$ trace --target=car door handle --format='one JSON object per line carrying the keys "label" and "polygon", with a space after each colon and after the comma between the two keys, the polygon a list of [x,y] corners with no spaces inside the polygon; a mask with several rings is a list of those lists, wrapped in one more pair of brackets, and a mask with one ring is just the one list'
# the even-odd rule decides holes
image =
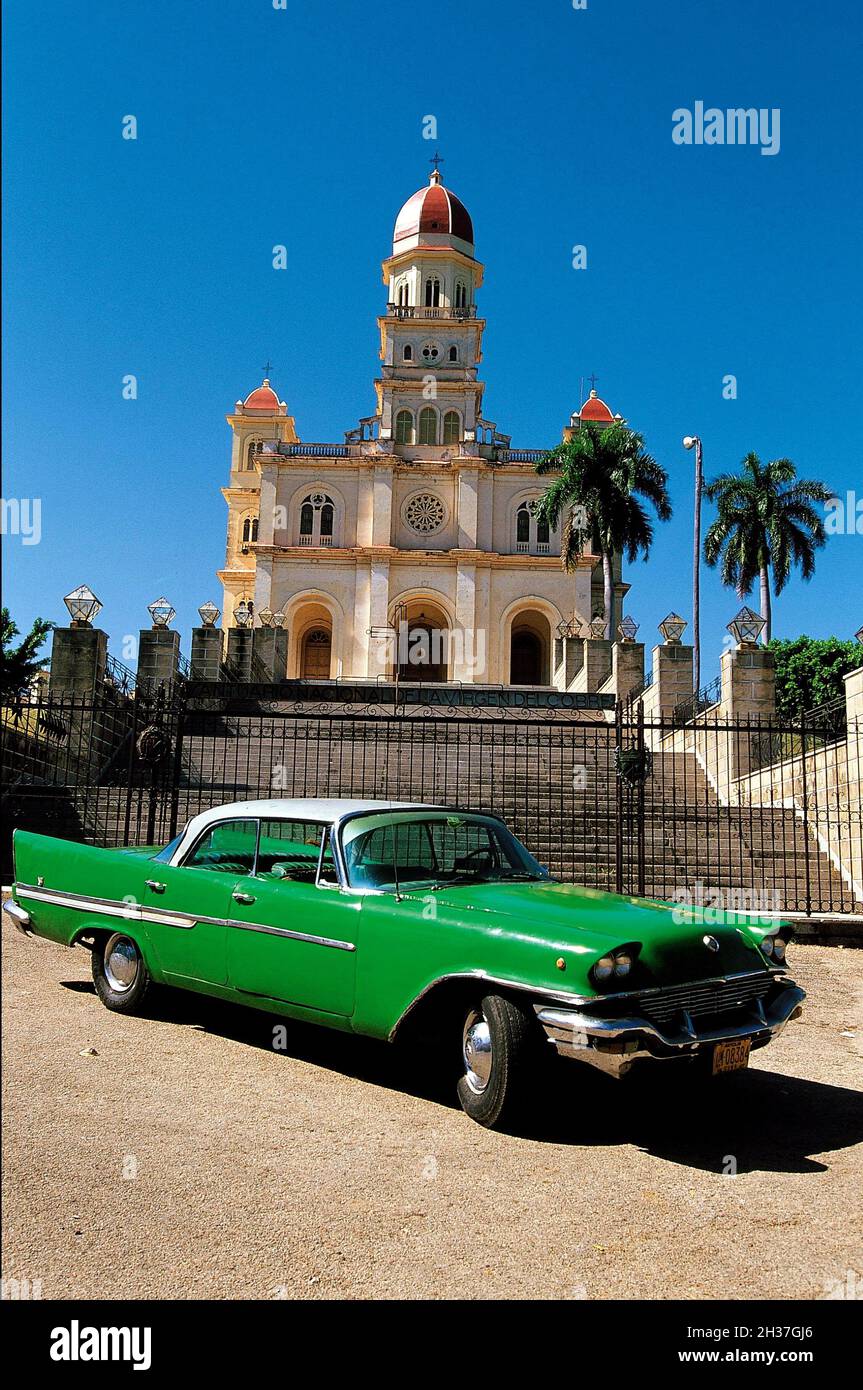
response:
{"label": "car door handle", "polygon": [[255,896],[239,890],[235,890],[232,894],[233,899],[239,903],[249,905],[255,903]]}
{"label": "car door handle", "polygon": [[165,883],[153,880],[146,880],[146,886],[154,892],[160,894],[164,893],[166,887]]}

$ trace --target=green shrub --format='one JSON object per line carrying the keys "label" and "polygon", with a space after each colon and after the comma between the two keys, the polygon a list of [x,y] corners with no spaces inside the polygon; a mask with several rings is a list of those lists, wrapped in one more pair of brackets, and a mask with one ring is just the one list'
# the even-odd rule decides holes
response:
{"label": "green shrub", "polygon": [[768,645],[776,660],[776,693],[777,713],[781,719],[794,719],[818,706],[844,698],[843,676],[863,663],[863,647],[855,641],[835,638],[817,639],[802,636],[792,640],[772,640]]}

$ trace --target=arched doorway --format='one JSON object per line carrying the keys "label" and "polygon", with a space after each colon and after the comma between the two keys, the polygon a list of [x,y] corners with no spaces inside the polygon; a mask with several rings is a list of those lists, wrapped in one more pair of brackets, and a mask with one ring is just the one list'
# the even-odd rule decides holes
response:
{"label": "arched doorway", "polygon": [[301,679],[320,680],[330,679],[332,636],[329,628],[322,626],[315,626],[308,629],[302,638],[300,668]]}
{"label": "arched doorway", "polygon": [[448,678],[450,627],[445,614],[437,605],[424,601],[419,601],[408,606],[406,622],[403,610],[396,620],[400,622],[396,660],[399,681],[430,683],[446,682]]}
{"label": "arched doorway", "polygon": [[550,630],[548,621],[543,614],[535,610],[528,610],[517,614],[512,623],[510,641],[510,683],[514,685],[536,686],[550,684]]}

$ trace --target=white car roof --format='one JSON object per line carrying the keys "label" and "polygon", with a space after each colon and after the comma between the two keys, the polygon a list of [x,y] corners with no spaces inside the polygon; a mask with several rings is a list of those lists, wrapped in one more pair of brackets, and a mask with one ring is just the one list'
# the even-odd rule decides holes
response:
{"label": "white car roof", "polygon": [[383,799],[315,798],[276,798],[223,804],[198,814],[188,824],[184,838],[191,832],[196,835],[209,824],[230,817],[291,818],[332,823],[359,812],[379,812],[391,809],[448,809],[439,804]]}

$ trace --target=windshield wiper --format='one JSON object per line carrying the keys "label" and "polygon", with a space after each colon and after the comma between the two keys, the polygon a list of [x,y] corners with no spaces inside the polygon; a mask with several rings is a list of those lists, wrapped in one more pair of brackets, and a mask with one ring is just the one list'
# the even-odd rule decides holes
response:
{"label": "windshield wiper", "polygon": [[470,874],[460,874],[455,878],[436,882],[431,885],[430,891],[436,891],[441,888],[454,887],[484,883],[506,884],[512,882],[537,881],[547,881],[549,875],[526,872],[490,875],[477,872]]}

